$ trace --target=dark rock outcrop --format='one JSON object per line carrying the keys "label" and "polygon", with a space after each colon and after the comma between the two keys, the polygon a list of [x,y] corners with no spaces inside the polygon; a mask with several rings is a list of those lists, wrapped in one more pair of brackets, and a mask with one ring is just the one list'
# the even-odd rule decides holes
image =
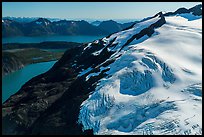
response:
{"label": "dark rock outcrop", "polygon": [[[161,17],[160,18],[158,21],[150,25],[149,27],[142,30],[138,33],[134,35],[128,40],[127,41],[122,47],[120,50],[121,50],[126,46],[131,43],[134,39],[139,39],[145,35],[149,36],[149,37],[154,33],[154,29],[160,27],[164,24],[166,23],[164,16],[161,11],[160,13],[159,11],[159,13],[152,17],[153,18],[157,16]],[[150,17],[149,19],[151,19]]]}
{"label": "dark rock outcrop", "polygon": [[197,5],[189,9],[184,8],[180,8],[175,11],[176,12],[169,12],[164,14],[164,16],[169,16],[179,14],[188,13],[192,13],[193,15],[198,16],[202,15],[202,11],[201,7],[202,9],[202,4],[198,4],[200,5]]}

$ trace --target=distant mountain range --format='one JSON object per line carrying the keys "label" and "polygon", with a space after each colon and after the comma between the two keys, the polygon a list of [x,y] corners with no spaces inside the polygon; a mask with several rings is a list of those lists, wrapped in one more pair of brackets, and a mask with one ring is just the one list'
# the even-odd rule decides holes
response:
{"label": "distant mountain range", "polygon": [[[41,17],[19,17],[5,16],[7,17],[2,17],[2,19],[6,19],[13,20],[17,22],[27,23],[38,19],[41,18],[45,18],[51,21],[51,22],[55,21],[66,20],[73,20],[77,21],[84,20],[92,24],[93,26],[95,21],[96,22],[100,23],[98,25],[103,21],[110,20],[110,19],[98,19],[82,18],[84,19],[80,18],[74,18],[76,19],[67,18],[57,18]],[[136,18],[132,19],[111,19],[113,20],[119,23],[124,23],[138,21],[142,19],[143,18],[139,18],[135,19]]]}
{"label": "distant mountain range", "polygon": [[35,36],[56,35],[96,35],[94,36],[103,35],[108,35],[122,30],[137,22],[122,23],[124,24],[111,20],[103,21],[97,21],[90,23],[84,20],[78,21],[70,20],[66,20],[50,21],[49,19],[43,18],[37,18],[39,19],[31,18],[25,18],[24,20],[26,21],[22,21],[23,19],[22,17],[20,22],[20,19],[16,20],[16,18],[3,18],[2,21],[2,35],[3,37],[24,36]]}
{"label": "distant mountain range", "polygon": [[[26,23],[37,20],[38,19],[42,17],[17,17],[5,16],[7,17],[3,17],[3,19],[7,19],[22,23]],[[47,19],[51,21],[51,22],[56,21],[63,20],[59,18],[45,18]]]}

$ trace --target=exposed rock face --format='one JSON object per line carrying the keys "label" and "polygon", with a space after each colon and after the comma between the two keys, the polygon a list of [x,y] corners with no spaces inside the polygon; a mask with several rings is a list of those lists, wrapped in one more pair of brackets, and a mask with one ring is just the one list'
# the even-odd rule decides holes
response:
{"label": "exposed rock face", "polygon": [[21,59],[20,59],[14,55],[9,53],[2,53],[2,75],[6,75],[7,74],[15,71],[25,66],[24,65],[24,64]]}
{"label": "exposed rock face", "polygon": [[200,5],[197,5],[189,9],[184,8],[180,8],[174,12],[169,12],[164,14],[164,16],[168,16],[173,15],[187,13],[192,13],[194,15],[198,16],[202,15],[202,4],[198,4]]}
{"label": "exposed rock face", "polygon": [[[144,29],[130,38],[123,46],[121,49],[122,50],[125,46],[129,44],[135,39],[139,39],[145,35],[149,36],[149,37],[154,33],[154,29],[160,27],[164,24],[166,23],[164,16],[161,11],[160,13],[159,11],[159,13],[152,17],[153,18],[157,16],[161,17],[160,18],[158,21],[152,24],[147,28]],[[149,19],[151,19],[150,17]]]}

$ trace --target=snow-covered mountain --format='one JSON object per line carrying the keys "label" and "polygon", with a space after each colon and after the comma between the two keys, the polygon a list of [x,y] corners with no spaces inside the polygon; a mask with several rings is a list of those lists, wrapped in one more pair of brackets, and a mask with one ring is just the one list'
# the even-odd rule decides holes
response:
{"label": "snow-covered mountain", "polygon": [[84,44],[66,51],[62,58],[47,72],[35,77],[26,83],[18,92],[3,103],[3,134],[88,134],[124,134],[148,135],[157,134],[161,135],[174,134],[202,134],[202,4],[189,9],[181,8],[174,12],[164,13],[160,12],[153,16],[144,19],[123,30],[98,40]]}
{"label": "snow-covered mountain", "polygon": [[[109,69],[106,72],[107,76],[101,79],[98,83],[94,91],[90,94],[89,98],[82,103],[78,122],[83,124],[84,130],[93,129],[94,134],[182,134],[202,134],[202,16],[197,16],[190,13],[180,13],[182,14],[170,15],[163,17],[162,14],[136,24],[132,28],[114,34],[107,38],[103,38],[104,48],[93,53],[95,56],[99,56],[105,47],[110,52],[114,52],[108,60],[115,60],[115,62],[105,67],[99,67],[100,71],[96,73],[90,73],[85,77],[88,82],[92,77],[100,75],[101,71]],[[137,37],[145,28],[149,28],[155,23],[162,22],[162,16],[164,19],[163,24],[154,30],[151,35],[145,35]],[[90,44],[85,48],[91,48]],[[133,36],[134,40],[129,41]]]}

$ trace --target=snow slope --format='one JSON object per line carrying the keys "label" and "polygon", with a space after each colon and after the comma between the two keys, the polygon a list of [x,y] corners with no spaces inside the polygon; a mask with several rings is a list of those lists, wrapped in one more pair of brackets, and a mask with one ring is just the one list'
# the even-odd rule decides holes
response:
{"label": "snow slope", "polygon": [[[89,98],[82,103],[78,122],[82,123],[84,130],[89,129],[93,129],[95,134],[162,134],[202,134],[202,17],[197,17],[193,18],[194,15],[189,13],[184,15],[169,16],[165,17],[166,23],[160,27],[155,29],[154,33],[150,38],[146,35],[137,40],[134,40],[122,50],[120,50],[122,45],[133,35],[139,32],[153,23],[158,21],[158,17],[136,24],[132,28],[113,34],[108,38],[103,38],[106,47],[112,39],[114,44],[117,46],[107,49],[116,52],[109,58],[114,58],[117,60],[109,65],[100,69],[100,71],[110,68],[110,70],[106,72],[107,76],[99,81],[95,90],[90,94]],[[88,81],[91,76],[99,75],[100,73],[90,73],[86,78]],[[99,55],[102,50],[94,54]],[[87,73],[86,69],[81,75]],[[191,17],[190,21],[187,17]]]}

